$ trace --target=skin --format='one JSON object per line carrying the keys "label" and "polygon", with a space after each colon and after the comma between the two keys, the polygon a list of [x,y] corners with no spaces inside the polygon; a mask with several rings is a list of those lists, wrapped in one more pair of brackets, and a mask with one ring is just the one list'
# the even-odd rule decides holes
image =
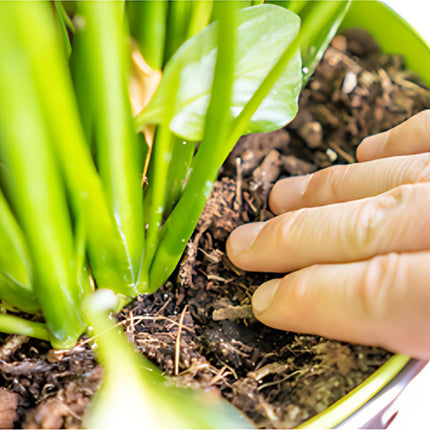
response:
{"label": "skin", "polygon": [[227,254],[234,264],[244,270],[274,272],[285,276],[263,283],[253,295],[253,309],[256,317],[262,322],[274,328],[318,335],[350,342],[378,346],[417,358],[430,359],[430,109],[416,115],[393,129],[364,139],[357,149],[359,163],[330,167],[310,175],[287,178],[276,183],[269,197],[269,204],[276,217],[268,221],[243,225],[234,230],[227,241]]}

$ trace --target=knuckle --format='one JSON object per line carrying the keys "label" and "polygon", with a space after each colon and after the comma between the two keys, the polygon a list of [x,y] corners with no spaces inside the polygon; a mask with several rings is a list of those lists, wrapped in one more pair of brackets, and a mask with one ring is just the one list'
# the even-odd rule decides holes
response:
{"label": "knuckle", "polygon": [[320,199],[327,201],[337,200],[340,188],[338,184],[344,184],[346,175],[348,170],[348,166],[340,165],[336,165],[316,172],[312,174],[303,194],[303,198],[307,200],[312,201],[316,196]]}
{"label": "knuckle", "polygon": [[415,183],[430,182],[430,154],[421,154],[415,159],[416,165],[415,163],[414,169],[415,175],[413,175],[413,182]]}
{"label": "knuckle", "polygon": [[308,266],[295,272],[292,272],[283,279],[289,280],[294,287],[292,289],[291,287],[286,289],[288,293],[288,298],[290,302],[300,304],[312,303],[315,299],[315,289],[311,287],[316,284],[318,276],[318,271],[319,265],[315,264],[314,265]]}
{"label": "knuckle", "polygon": [[272,237],[276,238],[278,249],[283,249],[285,245],[291,241],[293,236],[297,234],[301,234],[300,224],[303,217],[303,213],[305,212],[305,209],[300,209],[295,211],[282,215],[278,222],[273,221],[273,228],[275,229],[272,235]]}
{"label": "knuckle", "polygon": [[386,193],[380,195],[374,198],[369,199],[366,203],[359,206],[352,219],[350,234],[348,235],[346,246],[353,245],[352,249],[355,255],[369,256],[374,254],[377,249],[383,234],[383,227],[386,223],[390,212],[402,204],[405,199],[405,193],[408,191],[401,186]]}
{"label": "knuckle", "polygon": [[393,294],[393,289],[398,281],[403,278],[405,274],[405,266],[403,263],[404,260],[401,254],[393,253],[377,256],[371,259],[366,265],[361,282],[359,298],[361,306],[365,315],[373,320],[384,319],[390,312],[391,305]]}

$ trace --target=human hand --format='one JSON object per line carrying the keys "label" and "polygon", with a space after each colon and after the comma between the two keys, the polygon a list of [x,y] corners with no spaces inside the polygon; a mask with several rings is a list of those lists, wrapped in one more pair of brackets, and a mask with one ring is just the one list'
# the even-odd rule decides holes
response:
{"label": "human hand", "polygon": [[430,109],[420,113],[389,131],[366,138],[357,149],[357,157],[360,163],[342,166],[334,166],[310,175],[284,179],[275,184],[269,199],[272,210],[278,216],[266,222],[245,224],[234,230],[227,241],[227,254],[234,264],[245,270],[283,273],[291,272],[282,278],[266,282],[257,289],[253,297],[254,315],[262,322],[275,328],[323,336],[356,343],[379,346],[419,358],[430,359]]}

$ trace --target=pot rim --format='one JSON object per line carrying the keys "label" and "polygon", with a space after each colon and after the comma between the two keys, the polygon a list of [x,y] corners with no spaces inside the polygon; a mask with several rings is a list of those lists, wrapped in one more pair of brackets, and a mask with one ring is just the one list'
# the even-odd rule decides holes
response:
{"label": "pot rim", "polygon": [[[426,362],[414,360],[407,356],[400,354],[395,354],[385,363],[362,383],[321,413],[306,421],[296,428],[298,429],[325,428],[334,428],[344,423],[349,426],[353,423],[345,421],[355,418],[361,424],[356,428],[385,428],[374,425],[382,421],[382,415],[393,403],[410,380],[425,366]],[[369,405],[378,399],[380,399],[375,408],[369,407]],[[354,416],[354,414],[361,414],[361,417]]]}
{"label": "pot rim", "polygon": [[404,57],[407,68],[418,74],[424,83],[430,86],[430,47],[428,42],[410,24],[387,5],[381,1],[369,0],[352,0],[348,11],[340,26],[339,31],[352,27],[359,27],[368,31],[374,38],[384,53],[401,55]]}

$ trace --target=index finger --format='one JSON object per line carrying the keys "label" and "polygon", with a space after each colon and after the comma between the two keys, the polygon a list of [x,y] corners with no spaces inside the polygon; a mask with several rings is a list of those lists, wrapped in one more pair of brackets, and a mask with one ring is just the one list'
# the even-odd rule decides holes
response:
{"label": "index finger", "polygon": [[312,207],[360,199],[377,195],[404,184],[410,184],[430,181],[430,153],[401,156],[369,161],[370,162],[332,166],[309,175],[289,177],[276,182],[269,196],[269,203],[273,212],[277,214],[306,207]]}
{"label": "index finger", "polygon": [[397,126],[387,131],[367,137],[361,143],[358,147],[356,153],[359,162],[400,155],[406,155],[430,152],[430,110],[424,110]]}
{"label": "index finger", "polygon": [[360,260],[384,253],[416,251],[430,248],[430,231],[428,227],[430,220],[430,184],[403,185],[380,195],[364,199],[313,208],[306,208],[280,215],[266,222],[245,224],[238,227],[231,233],[227,243],[227,253],[231,261],[238,267],[244,270],[284,273],[317,263],[336,263]]}

